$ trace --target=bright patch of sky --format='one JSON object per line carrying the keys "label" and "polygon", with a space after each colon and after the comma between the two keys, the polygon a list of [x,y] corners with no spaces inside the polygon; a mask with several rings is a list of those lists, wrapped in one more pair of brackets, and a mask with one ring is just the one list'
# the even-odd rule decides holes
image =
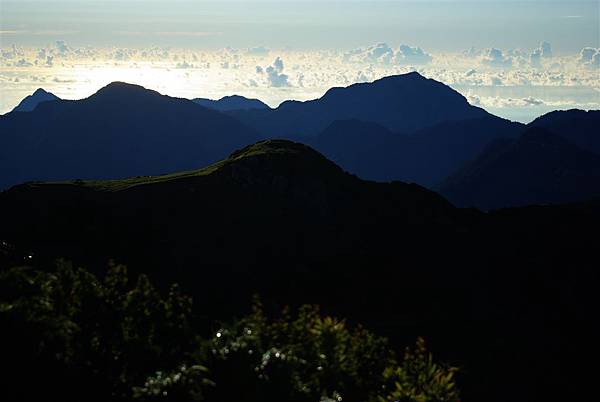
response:
{"label": "bright patch of sky", "polygon": [[587,109],[600,109],[600,1],[403,1],[194,1],[170,0],[56,1],[0,0],[0,114],[9,111],[25,96],[40,86],[64,98],[80,98],[88,96],[107,83],[118,80],[137,83],[173,96],[219,98],[233,93],[259,98],[273,106],[286,99],[311,99],[322,95],[328,88],[414,70],[452,86],[472,102],[496,114],[525,122],[549,110],[576,107]]}

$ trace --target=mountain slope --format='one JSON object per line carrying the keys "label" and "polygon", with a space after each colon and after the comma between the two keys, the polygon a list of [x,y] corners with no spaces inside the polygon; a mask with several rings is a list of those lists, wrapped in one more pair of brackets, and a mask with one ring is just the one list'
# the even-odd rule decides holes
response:
{"label": "mountain slope", "polygon": [[409,135],[394,133],[377,124],[352,120],[333,123],[315,138],[303,139],[345,169],[361,178],[382,181],[398,180],[414,182],[430,188],[474,158],[488,145],[497,138],[513,138],[524,129],[521,124],[511,122],[491,115],[486,117],[461,121],[453,121],[441,123]]}
{"label": "mountain slope", "polygon": [[270,109],[268,105],[257,99],[251,99],[237,95],[233,95],[231,96],[226,96],[218,100],[207,99],[203,98],[196,98],[192,99],[193,102],[205,107],[223,112],[227,111],[257,109]]}
{"label": "mountain slope", "polygon": [[[157,251],[152,266],[161,261],[184,267],[192,262],[208,266],[224,264],[246,266],[261,260],[287,257],[299,262],[347,253],[360,241],[365,248],[381,248],[392,242],[403,241],[412,243],[422,236],[442,236],[448,223],[453,220],[454,208],[440,196],[419,186],[400,183],[383,184],[363,181],[347,173],[307,146],[286,141],[267,141],[250,146],[234,153],[227,159],[204,169],[164,176],[144,177],[110,181],[79,181],[48,183],[32,183],[16,186],[0,196],[0,218],[3,222],[0,236],[52,252],[58,252],[68,256],[103,255],[125,258],[135,255],[142,258],[150,248]],[[394,227],[397,233],[393,239],[386,238],[380,229]],[[231,245],[235,245],[235,254],[222,254]],[[359,240],[373,231],[369,241]]]}
{"label": "mountain slope", "polygon": [[441,83],[414,73],[386,77],[370,83],[358,83],[345,88],[332,88],[321,98],[305,102],[293,101],[286,101],[277,108],[270,110],[235,111],[230,113],[266,137],[315,136],[336,120],[355,119],[377,123],[392,131],[409,133],[445,121],[470,119],[489,115],[484,110],[470,105],[462,95]]}
{"label": "mountain slope", "polygon": [[407,135],[394,133],[382,126],[375,123],[365,122],[357,120],[346,120],[342,121],[335,121],[316,137],[304,140],[320,152],[346,170],[364,179],[371,180],[386,181],[392,178],[399,179],[403,176],[394,167],[399,162],[396,156],[404,154],[409,141]]}
{"label": "mountain slope", "polygon": [[562,203],[581,201],[600,196],[600,155],[580,149],[563,138],[541,128],[529,128],[519,139],[499,141],[492,145],[475,160],[460,171],[446,180],[440,185],[440,192],[457,205],[462,206],[473,206],[486,209],[533,204]]}
{"label": "mountain slope", "polygon": [[29,112],[35,109],[39,104],[43,102],[56,100],[60,100],[60,98],[53,94],[48,92],[41,88],[38,88],[33,94],[26,97],[11,111],[16,112]]}
{"label": "mountain slope", "polygon": [[532,127],[541,127],[561,136],[583,149],[600,154],[600,110],[593,110],[587,111],[575,109],[564,111],[554,111],[540,117],[529,124]]}
{"label": "mountain slope", "polygon": [[255,141],[256,137],[254,132],[230,117],[195,104],[188,100],[168,97],[139,86],[122,83],[112,83],[86,99],[76,101],[44,102],[30,113],[12,113],[0,117],[0,188],[29,180],[53,180],[83,178],[117,178],[130,176],[159,174],[195,168],[221,159],[235,149]]}

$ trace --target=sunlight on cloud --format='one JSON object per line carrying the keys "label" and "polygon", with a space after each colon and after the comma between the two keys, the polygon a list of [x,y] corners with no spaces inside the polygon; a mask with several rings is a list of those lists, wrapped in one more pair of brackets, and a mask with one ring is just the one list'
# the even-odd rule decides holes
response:
{"label": "sunlight on cloud", "polygon": [[298,51],[257,46],[244,49],[227,48],[207,51],[164,47],[134,48],[121,47],[117,48],[73,47],[63,40],[57,40],[51,45],[37,48],[12,45],[2,48],[0,55],[0,109],[2,113],[9,111],[24,97],[40,86],[66,99],[85,98],[112,81],[123,81],[138,84],[172,96],[191,98],[197,97],[214,98],[235,94],[258,98],[274,107],[286,99],[306,100],[321,96],[331,87],[375,80],[384,76],[415,71],[449,85],[466,96],[470,102],[506,117],[528,121],[545,110],[564,108],[600,108],[600,49],[588,47],[573,55],[553,55],[551,43],[543,42],[534,49],[471,49],[458,53],[432,53],[417,46],[404,44],[394,47],[381,43],[348,50],[330,50]]}

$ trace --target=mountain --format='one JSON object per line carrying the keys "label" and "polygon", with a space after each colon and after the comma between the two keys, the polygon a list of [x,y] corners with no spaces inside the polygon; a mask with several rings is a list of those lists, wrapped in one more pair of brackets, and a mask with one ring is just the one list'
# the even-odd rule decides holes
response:
{"label": "mountain", "polygon": [[357,120],[343,120],[334,122],[316,137],[304,140],[327,157],[346,170],[364,179],[370,180],[387,181],[391,178],[399,179],[403,177],[396,167],[401,162],[400,158],[404,155],[410,142],[407,135],[394,133],[379,124]]}
{"label": "mountain", "polygon": [[56,100],[60,100],[60,98],[53,94],[48,92],[41,88],[38,88],[33,94],[26,97],[11,111],[16,112],[29,112],[34,110],[40,103],[50,101]]}
{"label": "mountain", "polygon": [[43,102],[30,113],[10,113],[0,117],[0,188],[31,180],[54,180],[84,178],[117,178],[141,175],[151,175],[191,169],[214,162],[228,155],[231,151],[256,140],[256,133],[234,119],[219,112],[202,107],[189,100],[169,97],[139,86],[116,82],[101,89],[89,98],[75,101]]}
{"label": "mountain", "polygon": [[564,203],[588,200],[600,196],[600,155],[584,150],[545,129],[535,127],[529,129],[518,139],[498,141],[492,145],[476,159],[441,184],[439,191],[458,206],[472,206],[487,209],[534,204]]}
{"label": "mountain", "polygon": [[[353,245],[359,237],[369,232],[368,226],[374,224],[397,225],[398,233],[394,242],[405,236],[416,238],[430,226],[445,226],[453,214],[454,208],[440,196],[419,186],[400,183],[383,184],[363,181],[347,173],[315,151],[304,145],[281,140],[258,143],[235,152],[227,159],[202,169],[161,176],[147,176],[111,181],[77,181],[48,183],[33,182],[16,186],[1,196],[3,231],[10,239],[24,227],[30,228],[16,237],[26,236],[40,247],[78,253],[96,245],[90,239],[102,234],[102,249],[95,252],[126,256],[154,248],[165,258],[175,256],[178,260],[203,264],[247,264],[261,259],[261,253],[275,252],[298,260],[304,260],[315,254],[333,256]],[[223,254],[223,250],[235,244],[236,254]],[[33,239],[30,231],[34,225],[36,234]]]}
{"label": "mountain", "polygon": [[432,187],[473,159],[495,139],[516,137],[525,127],[520,124],[489,115],[481,118],[458,121],[447,121],[418,131],[410,135],[395,133],[376,123],[363,122],[356,120],[336,121],[316,137],[302,139],[350,172],[356,174],[361,178],[382,181],[399,180],[417,183],[428,187]]}
{"label": "mountain", "polygon": [[196,98],[191,100],[194,102],[205,107],[223,112],[227,111],[238,110],[261,109],[270,109],[268,105],[257,99],[251,99],[237,95],[230,96],[226,96],[218,100],[214,100],[202,98]]}
{"label": "mountain", "polygon": [[600,123],[600,110],[593,110],[587,111],[574,109],[565,111],[554,111],[540,117],[529,124],[532,127],[541,127],[563,137],[583,149],[600,154],[600,135],[599,131]]}
{"label": "mountain", "polygon": [[484,110],[470,105],[462,95],[442,83],[422,76],[416,72],[386,77],[370,83],[357,83],[344,88],[331,88],[321,98],[305,102],[287,101],[275,109],[233,111],[229,113],[246,124],[254,128],[264,137],[277,137],[294,138],[298,136],[316,136],[334,121],[354,119],[376,123],[394,132],[408,133],[446,121],[455,121],[483,117],[489,115]]}
{"label": "mountain", "polygon": [[[131,275],[146,272],[159,287],[177,280],[183,291],[193,295],[199,322],[211,323],[244,311],[252,294],[261,294],[265,307],[280,310],[281,306],[318,303],[326,314],[332,311],[343,314],[388,337],[391,344],[405,344],[421,335],[430,340],[438,357],[459,367],[464,400],[507,401],[553,400],[558,395],[572,396],[594,383],[572,368],[597,345],[590,329],[597,316],[594,305],[596,236],[600,215],[600,206],[595,203],[510,209],[486,213],[455,208],[442,197],[419,186],[397,182],[379,183],[361,180],[343,170],[307,146],[287,141],[264,141],[244,148],[207,168],[168,175],[107,181],[76,181],[22,184],[0,193],[0,251],[13,244],[39,266],[50,266],[58,256],[103,273],[109,259],[128,264]],[[511,386],[506,388],[506,373],[510,373]]]}

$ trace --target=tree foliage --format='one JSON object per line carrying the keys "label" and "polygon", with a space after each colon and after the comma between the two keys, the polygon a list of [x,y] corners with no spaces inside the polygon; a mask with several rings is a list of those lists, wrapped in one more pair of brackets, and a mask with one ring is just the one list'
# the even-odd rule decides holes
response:
{"label": "tree foliage", "polygon": [[[185,360],[188,352],[195,348],[196,338],[190,324],[192,300],[180,292],[177,286],[172,286],[164,299],[155,289],[146,276],[140,275],[135,282],[130,282],[125,266],[111,264],[104,278],[100,280],[87,271],[73,267],[70,263],[60,261],[52,272],[37,271],[27,268],[16,268],[3,273],[0,278],[1,297],[0,308],[3,336],[2,349],[14,372],[7,386],[15,399],[30,400],[40,392],[44,395],[58,395],[63,400],[77,399],[83,389],[90,391],[88,400],[114,400],[131,398],[131,386],[143,383],[149,374],[160,369],[173,368]],[[30,387],[29,381],[43,381],[43,388]]]}
{"label": "tree foliage", "polygon": [[110,264],[102,279],[65,261],[59,261],[51,271],[41,271],[26,267],[13,268],[0,274],[0,325],[2,329],[0,347],[4,367],[9,374],[3,377],[2,389],[8,400],[119,401],[136,399],[142,401],[200,401],[227,402],[231,401],[348,402],[453,402],[459,399],[454,377],[457,369],[435,363],[422,338],[399,359],[386,340],[359,326],[349,325],[345,320],[322,314],[317,306],[303,305],[295,312],[288,308],[275,317],[268,316],[257,299],[250,314],[217,328],[208,339],[199,336],[200,329],[193,324],[192,300],[173,284],[163,296],[144,274],[132,281],[123,265]]}

